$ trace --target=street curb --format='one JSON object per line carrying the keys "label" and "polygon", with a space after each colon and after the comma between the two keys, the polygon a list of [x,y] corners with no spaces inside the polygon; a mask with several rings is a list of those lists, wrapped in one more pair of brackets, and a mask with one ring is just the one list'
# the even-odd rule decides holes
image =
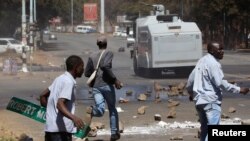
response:
{"label": "street curb", "polygon": [[236,52],[246,53],[250,53],[250,49],[236,49]]}

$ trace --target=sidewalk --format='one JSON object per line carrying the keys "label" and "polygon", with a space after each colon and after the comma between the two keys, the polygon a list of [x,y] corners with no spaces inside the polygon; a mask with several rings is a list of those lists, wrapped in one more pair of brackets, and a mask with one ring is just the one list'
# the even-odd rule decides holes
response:
{"label": "sidewalk", "polygon": [[23,72],[22,71],[23,62],[21,54],[17,54],[13,52],[7,52],[0,55],[0,67],[1,71],[0,74],[3,73],[3,68],[6,67],[6,60],[14,60],[17,66],[17,70],[16,71],[12,73],[12,70],[7,70],[10,72],[5,72],[6,75],[3,76],[11,76],[11,74],[15,74],[23,76],[23,75],[28,74],[39,71],[50,71],[48,72],[59,71],[64,70],[64,60],[54,55],[53,56],[53,52],[47,52],[40,50],[36,50],[30,57],[29,53],[27,57],[27,62],[26,64],[28,71],[27,73]]}

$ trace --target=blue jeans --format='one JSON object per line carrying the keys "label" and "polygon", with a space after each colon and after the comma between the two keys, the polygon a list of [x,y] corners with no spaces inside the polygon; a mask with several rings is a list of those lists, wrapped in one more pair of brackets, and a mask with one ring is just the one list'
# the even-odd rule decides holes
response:
{"label": "blue jeans", "polygon": [[208,125],[218,125],[220,123],[221,113],[221,106],[217,104],[207,104],[205,105],[196,105],[196,109],[198,113],[199,118],[201,126],[200,128],[201,132],[200,137],[200,141],[208,141]]}
{"label": "blue jeans", "polygon": [[97,117],[101,117],[104,115],[105,111],[105,100],[106,102],[108,107],[109,113],[110,122],[111,134],[115,134],[119,132],[119,120],[118,113],[116,109],[116,100],[115,89],[113,85],[105,85],[107,86],[95,87],[93,89],[93,93],[95,101],[95,106],[93,106],[92,116]]}

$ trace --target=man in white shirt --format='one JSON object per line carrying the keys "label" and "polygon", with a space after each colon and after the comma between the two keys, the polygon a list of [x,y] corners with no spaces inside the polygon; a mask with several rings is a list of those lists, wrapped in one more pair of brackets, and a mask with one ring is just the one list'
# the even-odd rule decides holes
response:
{"label": "man in white shirt", "polygon": [[200,141],[207,141],[208,125],[218,125],[220,121],[221,113],[222,91],[223,90],[234,93],[238,93],[247,94],[249,90],[249,88],[238,87],[238,86],[231,84],[226,80],[224,78],[224,74],[221,67],[219,60],[223,59],[224,51],[223,46],[215,42],[210,42],[207,47],[208,54],[201,58],[196,65],[196,66],[189,76],[188,81],[186,87],[190,96],[189,99],[195,102],[196,108],[198,113],[201,126],[201,130]]}
{"label": "man in white shirt", "polygon": [[43,91],[40,97],[40,102],[42,106],[46,107],[46,113],[45,136],[45,141],[72,141],[72,134],[76,132],[77,128],[82,128],[84,125],[83,121],[78,117],[74,115],[75,109],[76,80],[75,79],[82,76],[84,69],[84,63],[82,59],[78,56],[72,55],[66,59],[66,63],[67,71],[56,78],[53,82],[47,89]]}

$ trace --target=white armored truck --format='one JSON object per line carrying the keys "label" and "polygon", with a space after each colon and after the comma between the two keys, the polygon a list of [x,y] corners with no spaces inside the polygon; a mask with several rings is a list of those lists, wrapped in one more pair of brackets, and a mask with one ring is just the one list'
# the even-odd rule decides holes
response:
{"label": "white armored truck", "polygon": [[179,19],[177,15],[173,14],[164,14],[164,5],[153,5],[156,14],[145,17],[136,19],[136,26],[135,43],[134,48],[132,52],[133,64],[134,71],[136,75],[144,77],[167,77],[171,78],[188,76],[194,67],[198,60],[198,59],[202,57],[202,37],[201,32],[196,23],[192,22],[184,22]]}

